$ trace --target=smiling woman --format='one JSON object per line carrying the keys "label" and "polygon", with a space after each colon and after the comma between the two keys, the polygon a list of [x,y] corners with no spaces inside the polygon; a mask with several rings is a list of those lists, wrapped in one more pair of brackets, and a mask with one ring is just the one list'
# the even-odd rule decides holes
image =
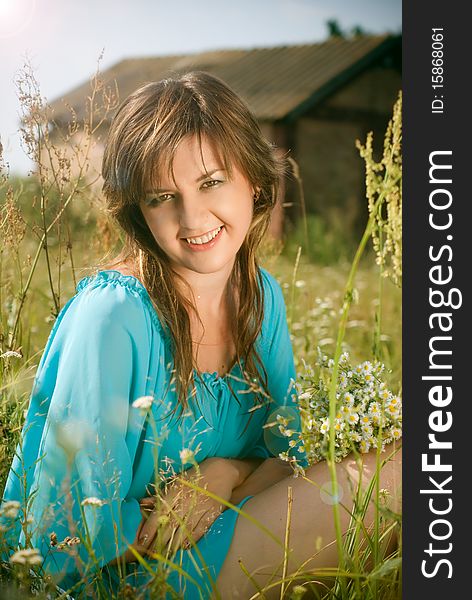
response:
{"label": "smiling woman", "polygon": [[[255,189],[237,168],[233,167],[233,176],[226,175],[220,161],[208,139],[202,138],[201,150],[196,136],[183,139],[174,156],[173,171],[175,185],[165,179],[161,181],[160,186],[164,193],[158,194],[156,207],[147,199],[141,202],[141,209],[147,224],[157,243],[168,256],[174,270],[198,286],[198,274],[207,274],[204,288],[208,288],[208,274],[213,273],[212,279],[221,278],[228,280],[234,264],[235,257],[245,238],[252,221]],[[218,243],[218,251],[208,252]]]}
{"label": "smiling woman", "polygon": [[7,38],[16,36],[24,30],[31,22],[34,16],[36,5],[36,0],[0,0],[0,38]]}

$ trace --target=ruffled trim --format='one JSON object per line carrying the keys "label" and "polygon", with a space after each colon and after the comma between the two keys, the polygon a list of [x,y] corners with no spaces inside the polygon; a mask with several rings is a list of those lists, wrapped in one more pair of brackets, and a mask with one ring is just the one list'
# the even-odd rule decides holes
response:
{"label": "ruffled trim", "polygon": [[194,371],[195,380],[199,382],[199,374],[204,381],[204,382],[213,385],[217,385],[228,386],[228,380],[231,376],[235,376],[239,378],[241,375],[241,371],[238,363],[235,363],[230,371],[223,376],[219,376],[217,371],[211,372],[202,372],[198,374],[196,369],[192,370]]}
{"label": "ruffled trim", "polygon": [[82,278],[78,283],[76,289],[78,294],[89,285],[100,285],[104,283],[111,285],[120,285],[128,290],[133,295],[140,298],[148,310],[153,323],[163,334],[164,330],[148,292],[142,283],[135,277],[131,275],[125,275],[116,270],[100,270],[94,275]]}

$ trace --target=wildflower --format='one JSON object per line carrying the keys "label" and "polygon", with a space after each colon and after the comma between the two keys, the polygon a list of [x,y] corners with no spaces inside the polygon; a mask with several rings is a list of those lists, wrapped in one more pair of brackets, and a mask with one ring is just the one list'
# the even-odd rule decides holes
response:
{"label": "wildflower", "polygon": [[17,501],[7,501],[0,507],[0,514],[3,516],[12,520],[16,518],[20,509],[20,503]]}
{"label": "wildflower", "polygon": [[74,537],[66,536],[62,542],[57,545],[57,550],[64,550],[79,544],[80,542],[80,538],[78,537]]}
{"label": "wildflower", "polygon": [[391,435],[393,439],[399,439],[402,435],[402,430],[397,427],[392,427],[390,431],[390,435]]}
{"label": "wildflower", "polygon": [[10,350],[0,354],[0,358],[4,359],[13,358],[22,358],[22,354],[19,352]]}
{"label": "wildflower", "polygon": [[377,402],[372,402],[370,405],[369,410],[369,414],[372,415],[378,415],[380,410],[379,406]]}
{"label": "wildflower", "polygon": [[180,451],[180,457],[183,464],[189,463],[193,463],[195,460],[195,456],[193,451],[189,449],[184,449]]}
{"label": "wildflower", "polygon": [[132,403],[132,407],[135,408],[145,411],[149,409],[152,405],[153,401],[153,396],[143,396],[138,398]]}
{"label": "wildflower", "polygon": [[399,407],[396,403],[390,402],[387,406],[386,408],[389,414],[394,415],[399,412]]}
{"label": "wildflower", "polygon": [[381,424],[381,420],[379,416],[375,414],[372,417],[372,424],[375,426],[379,426]]}
{"label": "wildflower", "polygon": [[376,262],[381,266],[381,275],[390,277],[395,284],[401,287],[402,273],[402,157],[401,149],[402,129],[402,96],[400,92],[393,111],[393,116],[389,123],[385,136],[383,157],[377,164],[373,157],[373,132],[368,133],[364,147],[357,139],[356,145],[366,164],[366,192],[370,217],[373,246],[377,256]]}
{"label": "wildflower", "polygon": [[294,598],[294,600],[296,600],[300,597],[301,598],[308,590],[307,588],[302,585],[295,585],[292,591],[292,598]]}
{"label": "wildflower", "polygon": [[32,566],[41,564],[43,562],[43,558],[40,554],[38,549],[24,549],[16,552],[11,556],[9,560],[11,564],[27,565]]}
{"label": "wildflower", "polygon": [[88,506],[99,507],[103,506],[104,502],[100,499],[95,497],[89,497],[84,499],[81,503],[82,506]]}
{"label": "wildflower", "polygon": [[277,414],[276,419],[279,424],[286,427],[288,424],[288,419],[279,414]]}
{"label": "wildflower", "polygon": [[354,398],[352,394],[348,392],[347,391],[344,395],[344,398],[346,402],[348,405],[352,405],[354,402]]}
{"label": "wildflower", "polygon": [[361,440],[360,445],[360,449],[361,453],[366,453],[369,451],[370,447],[370,445],[367,440]]}
{"label": "wildflower", "polygon": [[322,423],[320,429],[321,433],[325,434],[326,433],[329,431],[329,419],[325,419]]}
{"label": "wildflower", "polygon": [[359,415],[356,413],[358,412],[350,412],[347,418],[348,423],[351,425],[355,425],[359,420]]}

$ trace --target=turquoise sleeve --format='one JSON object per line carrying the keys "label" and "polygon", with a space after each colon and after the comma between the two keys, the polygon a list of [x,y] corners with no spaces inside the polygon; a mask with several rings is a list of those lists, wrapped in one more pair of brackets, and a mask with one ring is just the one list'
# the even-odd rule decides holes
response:
{"label": "turquoise sleeve", "polygon": [[[266,424],[271,426],[265,427],[251,455],[266,458],[277,456],[282,452],[288,452],[288,456],[294,456],[302,467],[308,467],[308,461],[299,436],[301,432],[301,421],[297,395],[294,385],[296,379],[293,352],[287,320],[285,303],[281,287],[272,275],[262,268],[265,296],[265,315],[261,335],[261,342],[259,348],[267,374],[269,391],[271,396]],[[287,436],[279,429],[282,424],[282,430],[295,432],[293,436]],[[286,425],[277,421],[277,415],[286,420]],[[289,445],[290,440],[296,441],[295,445]]]}
{"label": "turquoise sleeve", "polygon": [[[86,572],[93,554],[99,567],[121,555],[134,540],[141,518],[139,500],[128,495],[132,479],[134,459],[144,419],[140,411],[132,407],[132,402],[148,392],[147,370],[150,356],[149,317],[140,300],[123,287],[105,284],[87,287],[73,298],[63,310],[47,344],[47,352],[40,363],[24,428],[22,461],[17,455],[15,464],[26,471],[31,503],[27,511],[34,527],[32,543],[42,554],[50,570],[65,575],[76,570],[78,561]],[[54,532],[59,543],[67,537],[79,536],[82,542],[66,552],[50,546],[50,536]],[[21,494],[19,480],[11,472],[6,495],[8,499]],[[19,543],[24,544],[24,534],[20,535]],[[72,556],[72,551],[78,551],[78,558]]]}

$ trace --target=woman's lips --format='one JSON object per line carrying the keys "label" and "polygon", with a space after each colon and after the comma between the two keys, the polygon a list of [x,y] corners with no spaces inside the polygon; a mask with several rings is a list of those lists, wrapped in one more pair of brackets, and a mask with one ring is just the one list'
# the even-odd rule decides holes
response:
{"label": "woman's lips", "polygon": [[185,239],[181,240],[184,245],[189,249],[196,252],[208,250],[212,248],[218,241],[221,237],[224,230],[224,226],[221,226],[221,228],[217,235],[214,238],[207,242],[202,244],[194,244],[190,243]]}

